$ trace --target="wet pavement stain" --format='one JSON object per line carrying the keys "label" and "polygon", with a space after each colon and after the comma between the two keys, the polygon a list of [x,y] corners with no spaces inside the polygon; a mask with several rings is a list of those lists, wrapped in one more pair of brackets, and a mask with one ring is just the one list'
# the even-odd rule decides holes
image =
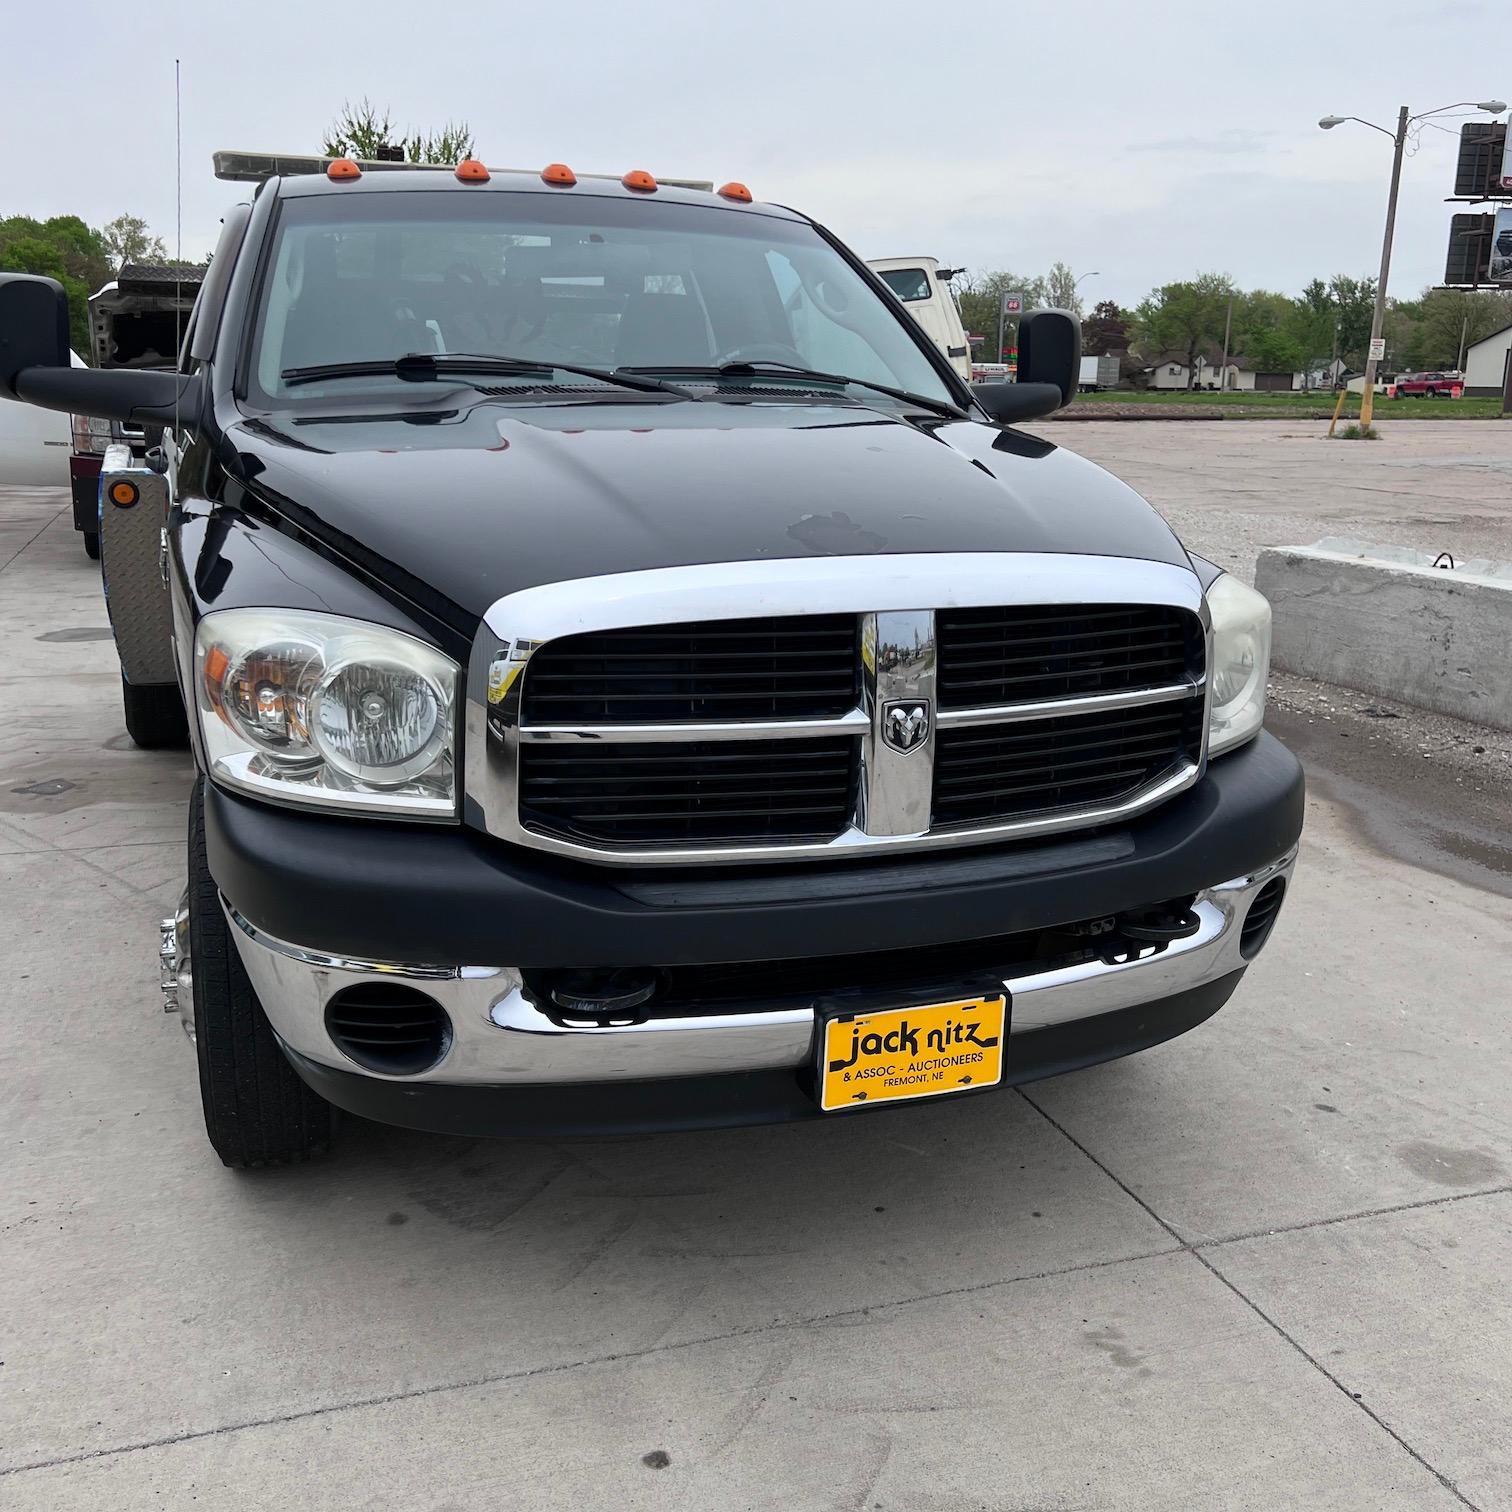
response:
{"label": "wet pavement stain", "polygon": [[1505,1168],[1500,1161],[1479,1151],[1460,1149],[1424,1141],[1416,1141],[1397,1147],[1397,1156],[1414,1174],[1441,1185],[1458,1188],[1488,1185],[1496,1182],[1505,1175]]}
{"label": "wet pavement stain", "polygon": [[1145,1356],[1127,1345],[1120,1330],[1110,1325],[1092,1331],[1087,1337],[1090,1345],[1106,1354],[1114,1364],[1127,1369],[1135,1369],[1145,1365]]}
{"label": "wet pavement stain", "polygon": [[48,643],[66,643],[110,640],[113,632],[108,625],[98,627],[79,627],[60,629],[36,635],[34,639],[39,642]]}
{"label": "wet pavement stain", "polygon": [[73,790],[77,785],[64,779],[46,779],[26,785],[12,788],[10,792],[24,796],[54,796]]}

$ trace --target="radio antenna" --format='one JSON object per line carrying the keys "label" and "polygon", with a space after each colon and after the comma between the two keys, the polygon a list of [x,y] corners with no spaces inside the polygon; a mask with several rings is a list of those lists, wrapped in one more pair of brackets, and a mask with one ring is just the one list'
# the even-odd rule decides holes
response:
{"label": "radio antenna", "polygon": [[[181,67],[179,58],[175,58],[175,161],[176,235],[175,258],[175,346],[176,360],[182,366],[182,273],[183,259],[182,236],[182,145],[181,122]],[[180,430],[180,403],[182,382],[175,384],[174,424],[175,442]]]}

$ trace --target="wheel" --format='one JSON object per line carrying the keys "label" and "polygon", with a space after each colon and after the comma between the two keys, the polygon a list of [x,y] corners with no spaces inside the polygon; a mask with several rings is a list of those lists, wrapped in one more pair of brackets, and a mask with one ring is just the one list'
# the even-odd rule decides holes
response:
{"label": "wheel", "polygon": [[205,857],[203,778],[191,801],[188,838],[188,964],[180,963],[177,978],[181,1005],[186,995],[193,1011],[186,1024],[196,1046],[203,1112],[210,1142],[226,1166],[238,1169],[277,1167],[299,1162],[330,1147],[335,1111],[304,1084],[284,1057],[240,959]]}
{"label": "wheel", "polygon": [[187,718],[177,684],[130,685],[122,676],[123,703],[127,730],[135,745],[142,749],[184,748],[188,743]]}
{"label": "wheel", "polygon": [[82,532],[83,543],[87,558],[98,561],[100,557],[100,540],[98,532]]}

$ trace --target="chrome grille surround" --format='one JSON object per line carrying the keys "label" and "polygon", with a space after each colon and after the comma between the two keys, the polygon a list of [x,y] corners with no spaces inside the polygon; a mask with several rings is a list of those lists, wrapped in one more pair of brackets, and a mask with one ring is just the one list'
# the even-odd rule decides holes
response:
{"label": "chrome grille surround", "polygon": [[[1045,835],[1131,819],[1193,785],[1205,766],[1212,630],[1197,575],[1171,564],[1102,556],[1030,553],[938,553],[712,563],[601,576],[549,584],[506,595],[489,608],[477,633],[468,671],[464,768],[466,822],[516,844],[607,864],[710,864],[860,857]],[[694,846],[590,843],[527,826],[520,815],[518,749],[528,742],[621,744],[769,740],[851,735],[860,741],[858,797],[850,824],[832,839],[796,842],[714,842]],[[547,640],[597,630],[808,614],[860,616],[862,669],[859,704],[837,717],[695,723],[522,725],[521,695],[530,657]],[[888,711],[927,702],[933,729],[998,724],[1151,705],[1174,700],[1202,701],[1202,750],[1116,802],[987,824],[930,828],[934,743],[930,737],[902,750],[884,736]],[[1186,611],[1199,620],[1204,643],[1202,665],[1180,683],[1067,698],[941,710],[935,697],[935,610],[1045,604],[1158,604]]]}

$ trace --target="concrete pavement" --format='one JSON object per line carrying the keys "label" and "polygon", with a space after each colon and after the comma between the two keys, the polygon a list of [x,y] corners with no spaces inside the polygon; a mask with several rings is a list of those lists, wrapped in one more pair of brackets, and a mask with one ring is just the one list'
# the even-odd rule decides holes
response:
{"label": "concrete pavement", "polygon": [[6,991],[0,1206],[0,1507],[24,1509],[332,1506],[457,1512],[568,1508],[958,1509],[1512,1506],[1512,1289],[1511,900],[1408,864],[1365,841],[1348,815],[1315,795],[1296,884],[1271,945],[1228,1008],[1204,1028],[1146,1055],[1013,1093],[833,1124],[619,1140],[493,1143],[420,1136],[347,1121],[335,1157],[292,1172],[242,1177],[219,1168],[200,1128],[192,1051],[156,1000],[155,925],[179,890],[187,757],[136,752],[125,739],[97,571],[82,555],[61,493],[0,492],[0,978]]}

